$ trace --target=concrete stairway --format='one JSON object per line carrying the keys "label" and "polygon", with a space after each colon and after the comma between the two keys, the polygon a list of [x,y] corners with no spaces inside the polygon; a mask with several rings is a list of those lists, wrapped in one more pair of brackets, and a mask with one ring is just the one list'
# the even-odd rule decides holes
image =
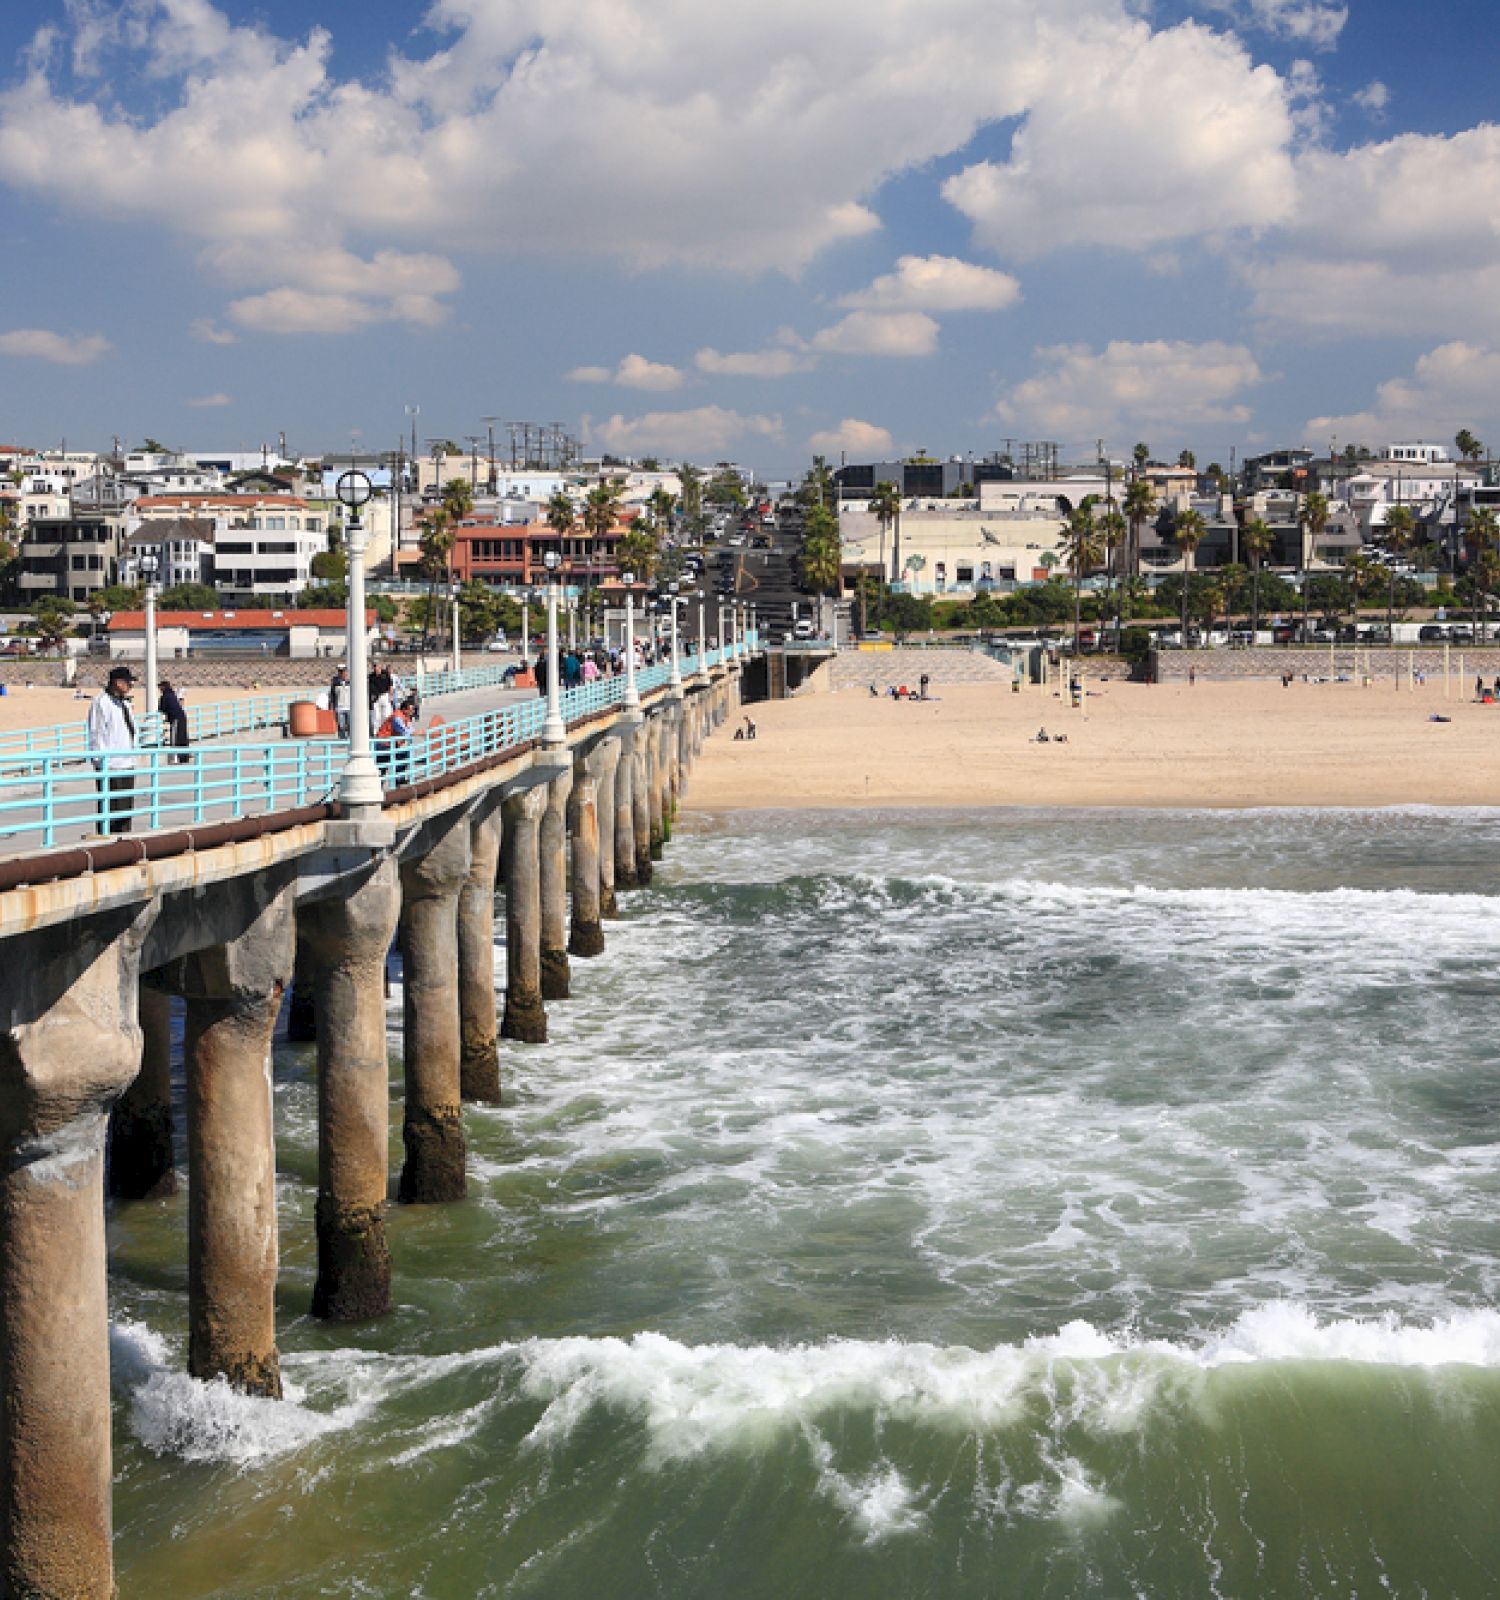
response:
{"label": "concrete stairway", "polygon": [[932,686],[987,682],[1007,684],[1013,674],[1008,666],[986,655],[957,650],[896,649],[889,651],[844,651],[830,664],[832,686],[835,690],[866,687],[872,683],[879,689],[902,684],[916,686],[924,672],[928,675]]}

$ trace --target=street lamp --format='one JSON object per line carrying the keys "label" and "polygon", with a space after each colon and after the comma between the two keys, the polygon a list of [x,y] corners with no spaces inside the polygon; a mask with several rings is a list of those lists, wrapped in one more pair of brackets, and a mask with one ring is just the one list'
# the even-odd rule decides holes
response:
{"label": "street lamp", "polygon": [[366,533],[359,512],[373,494],[371,479],[360,470],[345,471],[337,481],[336,495],[347,511],[345,542],[347,561],[346,643],[350,672],[350,718],[349,751],[340,783],[338,800],[345,809],[380,806],[382,794],[381,780],[370,751],[370,718],[365,611],[365,569]]}
{"label": "street lamp", "polygon": [[159,556],[153,551],[145,551],[140,558],[140,567],[144,583],[145,640],[145,671],[146,675],[145,702],[142,713],[143,722],[156,712],[158,696],[158,660],[156,626],[156,583],[159,567]]}
{"label": "street lamp", "polygon": [[680,667],[677,610],[682,598],[677,591],[680,586],[680,580],[675,580],[666,598],[670,611],[670,687],[674,694],[680,692],[682,685],[682,679]]}
{"label": "street lamp", "polygon": [[621,573],[621,580],[626,590],[625,606],[626,610],[625,650],[626,680],[623,703],[627,711],[639,707],[639,696],[636,684],[634,647],[634,626],[633,585],[636,577],[632,570]]}
{"label": "street lamp", "polygon": [[459,585],[455,582],[449,585],[449,595],[451,606],[451,639],[452,669],[456,675],[462,671],[460,635],[460,626]]}
{"label": "street lamp", "polygon": [[560,746],[566,743],[566,730],[561,716],[559,679],[560,675],[557,630],[557,578],[562,559],[557,551],[548,549],[543,556],[543,563],[547,573],[546,592],[547,657],[546,711],[541,737],[544,746]]}
{"label": "street lamp", "polygon": [[697,591],[698,611],[698,653],[696,675],[699,680],[706,682],[708,678],[707,661],[706,604],[706,591],[701,588]]}

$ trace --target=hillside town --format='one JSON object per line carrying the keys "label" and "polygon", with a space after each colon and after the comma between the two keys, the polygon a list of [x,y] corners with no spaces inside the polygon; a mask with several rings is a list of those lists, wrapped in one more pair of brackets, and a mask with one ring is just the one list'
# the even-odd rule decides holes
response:
{"label": "hillside town", "polygon": [[[376,486],[365,516],[372,598],[393,647],[404,630],[441,631],[456,603],[463,643],[479,646],[518,621],[517,605],[543,580],[550,551],[572,592],[617,591],[623,575],[653,588],[699,586],[754,602],[773,639],[1074,623],[1076,648],[1109,642],[1081,623],[1154,622],[1153,644],[1327,642],[1364,608],[1426,619],[1449,606],[1481,615],[1500,584],[1500,470],[1467,429],[1450,444],[1396,440],[1377,448],[1282,449],[1201,466],[1190,450],[1162,462],[1141,442],[1127,455],[1066,463],[1055,444],[1011,441],[992,454],[812,464],[801,481],[765,482],[737,464],[591,458],[560,428],[525,425],[498,451],[494,432],[381,454],[305,455],[280,442],[251,452],[169,448],[155,440],[102,452],[0,444],[0,597],[12,655],[63,641],[75,651],[138,612],[148,584],[164,609],[181,613],[182,654],[250,648],[288,653],[291,629],[266,640],[264,618],[303,611],[305,626],[345,605],[342,509],[334,491],[339,473],[358,466]],[[1424,641],[1444,636],[1441,623],[1428,623]]]}

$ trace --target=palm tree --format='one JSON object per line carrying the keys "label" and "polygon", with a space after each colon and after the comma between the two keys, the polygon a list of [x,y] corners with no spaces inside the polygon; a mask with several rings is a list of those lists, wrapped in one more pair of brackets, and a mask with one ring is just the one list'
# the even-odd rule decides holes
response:
{"label": "palm tree", "polygon": [[1484,446],[1468,428],[1461,428],[1456,435],[1454,443],[1461,457],[1466,460],[1476,461],[1484,454]]}
{"label": "palm tree", "polygon": [[1206,535],[1207,529],[1205,518],[1193,509],[1179,513],[1173,534],[1183,554],[1182,595],[1181,611],[1182,619],[1182,641],[1185,649],[1188,641],[1188,597],[1190,568],[1195,564],[1195,551]]}
{"label": "palm tree", "polygon": [[1105,559],[1106,573],[1112,575],[1115,592],[1116,629],[1115,642],[1118,647],[1123,625],[1124,588],[1123,577],[1123,551],[1127,537],[1127,523],[1112,499],[1107,504],[1107,509],[1097,522]]}
{"label": "palm tree", "polygon": [[1103,555],[1103,542],[1100,530],[1095,522],[1091,505],[1085,504],[1070,514],[1063,537],[1063,551],[1073,580],[1075,617],[1074,640],[1074,659],[1079,655],[1081,627],[1081,583],[1099,563]]}
{"label": "palm tree", "polygon": [[1487,594],[1494,585],[1496,539],[1500,529],[1495,512],[1487,507],[1472,511],[1465,529],[1465,541],[1471,552],[1469,575],[1475,638],[1476,643],[1484,643],[1484,623],[1481,619],[1480,594]]}
{"label": "palm tree", "polygon": [[[1388,510],[1384,526],[1385,542],[1387,550],[1392,557],[1404,552],[1410,547],[1413,536],[1415,519],[1411,507],[1404,505],[1397,505]],[[1396,576],[1394,562],[1389,562],[1387,566],[1387,638],[1393,641],[1394,588]]]}
{"label": "palm tree", "polygon": [[1305,642],[1308,632],[1309,610],[1309,579],[1311,562],[1316,550],[1316,541],[1326,527],[1329,515],[1329,505],[1325,495],[1315,492],[1305,496],[1299,514],[1299,525],[1303,533],[1302,565],[1303,635]]}
{"label": "palm tree", "polygon": [[436,612],[435,593],[438,583],[448,571],[456,535],[454,526],[447,509],[437,508],[428,515],[426,529],[421,537],[421,568],[428,578],[429,588],[423,624],[422,647],[425,651],[429,638],[432,619]]}
{"label": "palm tree", "polygon": [[1127,486],[1123,500],[1123,509],[1131,530],[1131,549],[1126,563],[1133,577],[1138,573],[1140,564],[1140,535],[1144,523],[1150,519],[1155,510],[1155,486],[1148,480],[1138,477]]}
{"label": "palm tree", "polygon": [[805,582],[815,594],[837,594],[842,571],[842,553],[838,517],[827,507],[818,503],[809,510],[804,522],[802,560],[802,571]]}
{"label": "palm tree", "polygon": [[660,556],[660,535],[656,526],[645,516],[636,517],[629,530],[619,541],[617,547],[617,562],[622,570],[632,570],[639,581],[648,581],[654,576]]}
{"label": "palm tree", "polygon": [[664,540],[670,531],[672,514],[676,504],[674,497],[663,486],[657,486],[648,497],[647,502],[659,538]]}
{"label": "palm tree", "polygon": [[888,529],[894,524],[898,525],[902,507],[902,497],[898,486],[894,481],[886,480],[877,485],[871,495],[869,503],[870,510],[876,516],[880,529],[880,558],[882,583],[888,582],[888,570],[885,563],[885,537]]}
{"label": "palm tree", "polygon": [[1259,630],[1260,605],[1259,600],[1261,571],[1264,558],[1274,547],[1275,535],[1263,518],[1255,518],[1245,525],[1241,538],[1241,547],[1251,558],[1253,574],[1252,583],[1252,645]]}
{"label": "palm tree", "polygon": [[623,485],[620,479],[603,480],[587,492],[581,521],[589,540],[588,570],[589,588],[585,603],[585,616],[590,615],[592,608],[592,600],[598,581],[598,545],[613,529],[619,518]]}
{"label": "palm tree", "polygon": [[685,461],[676,469],[681,487],[681,502],[683,522],[690,539],[696,542],[701,541],[705,523],[703,506],[704,494],[704,475],[699,469]]}

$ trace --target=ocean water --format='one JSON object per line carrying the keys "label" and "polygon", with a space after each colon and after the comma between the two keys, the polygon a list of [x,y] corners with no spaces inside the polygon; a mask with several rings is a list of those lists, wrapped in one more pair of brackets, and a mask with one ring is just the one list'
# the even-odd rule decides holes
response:
{"label": "ocean water", "polygon": [[[118,1577],[122,1596],[886,1600],[1060,1596],[1490,1596],[1500,1594],[1500,812],[1048,812],[741,815],[680,831],[650,890],[628,898],[601,960],[575,963],[575,999],[553,1007],[550,1045],[504,1048],[508,1105],[468,1112],[472,1200],[459,1207],[391,1211],[397,1311],[377,1325],[331,1329],[310,1320],[316,1102],[310,1050],[277,1050],[285,1403],[250,1400],[185,1377],[185,1200],[118,1210],[111,1217]],[[399,1052],[393,1032],[393,1134],[399,1129]]]}

